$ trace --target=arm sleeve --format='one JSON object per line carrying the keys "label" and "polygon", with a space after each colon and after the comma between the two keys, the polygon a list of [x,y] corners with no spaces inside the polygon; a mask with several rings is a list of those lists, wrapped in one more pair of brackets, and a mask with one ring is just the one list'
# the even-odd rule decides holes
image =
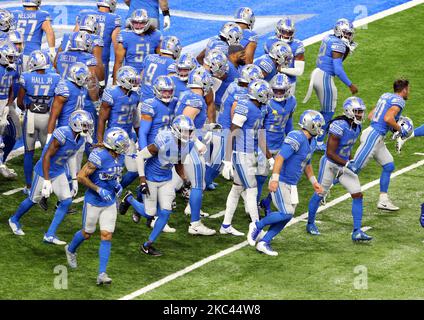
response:
{"label": "arm sleeve", "polygon": [[284,68],[283,67],[282,72],[288,75],[295,76],[299,76],[303,75],[304,71],[305,63],[304,61],[296,60],[294,62],[294,67],[292,68]]}
{"label": "arm sleeve", "polygon": [[286,124],[285,129],[285,133],[286,135],[293,130],[293,119],[291,114]]}
{"label": "arm sleeve", "polygon": [[346,74],[343,67],[343,62],[342,64],[343,59],[341,58],[336,58],[338,59],[333,59],[333,65],[336,76],[347,86],[349,87],[353,84],[352,83]]}
{"label": "arm sleeve", "polygon": [[55,89],[55,95],[58,96],[62,96],[66,98],[69,98],[70,94],[69,89],[65,83],[66,82],[60,81]]}
{"label": "arm sleeve", "polygon": [[66,142],[66,137],[65,133],[60,129],[62,128],[57,128],[59,129],[55,129],[52,135],[59,143],[62,147]]}
{"label": "arm sleeve", "polygon": [[142,149],[147,146],[147,136],[150,130],[152,125],[152,121],[141,120],[140,124],[139,135],[139,145],[140,149]]}
{"label": "arm sleeve", "polygon": [[90,162],[98,168],[101,168],[102,163],[101,158],[98,153],[97,151],[94,151],[90,153],[88,160]]}

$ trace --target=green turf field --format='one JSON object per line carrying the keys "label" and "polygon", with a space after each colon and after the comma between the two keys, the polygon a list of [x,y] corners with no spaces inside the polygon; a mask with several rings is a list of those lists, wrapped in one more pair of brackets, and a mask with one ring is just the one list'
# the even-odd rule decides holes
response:
{"label": "green turf field", "polygon": [[[350,239],[351,226],[350,201],[345,201],[319,214],[321,236],[313,237],[306,234],[304,221],[289,227],[273,241],[273,247],[280,253],[278,257],[261,256],[251,247],[245,247],[139,297],[143,299],[386,299],[424,299],[424,290],[420,284],[424,277],[422,272],[424,243],[424,234],[418,222],[419,206],[424,198],[423,180],[424,168],[420,167],[393,179],[389,193],[394,202],[402,208],[398,213],[384,213],[376,209],[378,185],[365,192],[364,226],[373,227],[368,233],[376,238],[371,244],[353,244]],[[53,215],[53,209],[46,212],[36,207],[22,220],[25,237],[16,237],[11,232],[6,221],[25,197],[20,192],[12,196],[0,195],[0,299],[117,299],[218,252],[244,241],[246,239],[218,235],[211,237],[192,237],[187,232],[189,218],[182,213],[185,205],[179,198],[178,207],[169,224],[177,229],[177,233],[160,235],[157,246],[165,255],[158,258],[139,254],[138,247],[151,231],[142,224],[134,225],[129,216],[119,216],[108,271],[114,281],[111,287],[96,287],[95,280],[97,275],[99,235],[95,236],[78,250],[79,269],[68,271],[67,289],[55,289],[56,271],[67,265],[63,248],[42,244],[42,238]],[[424,80],[422,73],[424,62],[421,56],[422,42],[417,39],[424,31],[424,26],[421,22],[424,11],[424,4],[370,24],[367,29],[357,30],[356,41],[360,44],[357,50],[345,63],[346,72],[359,88],[359,96],[363,98],[370,110],[382,93],[390,91],[394,79],[405,75],[411,82],[411,95],[404,113],[412,118],[416,125],[424,123],[422,108]],[[216,213],[224,209],[230,184],[219,177],[219,189],[205,193],[203,210],[210,213]],[[407,142],[401,155],[395,155],[397,170],[424,159],[413,152],[424,152],[422,146],[423,140],[416,139]],[[299,79],[297,90],[298,101],[303,100],[309,81],[308,76],[314,67],[319,43],[306,49],[306,74]],[[76,206],[78,214],[67,217],[57,233],[61,239],[69,241],[81,225],[81,203]],[[304,178],[299,187],[300,202],[296,215],[305,213],[312,188]],[[373,162],[360,175],[363,184],[379,178],[380,170]],[[234,227],[246,233],[249,222],[240,205],[234,220]],[[0,180],[0,193],[22,186],[22,182]],[[307,105],[299,103],[295,119],[307,108],[317,108],[318,100],[314,96]],[[350,95],[348,89],[338,81],[339,97],[339,113],[342,101]],[[23,159],[18,157],[9,164],[22,176]],[[218,230],[222,219],[205,219],[205,224]],[[330,201],[345,193],[340,186],[332,190]],[[320,154],[316,154],[313,161],[316,171]],[[393,141],[387,140],[390,150],[395,154]]]}

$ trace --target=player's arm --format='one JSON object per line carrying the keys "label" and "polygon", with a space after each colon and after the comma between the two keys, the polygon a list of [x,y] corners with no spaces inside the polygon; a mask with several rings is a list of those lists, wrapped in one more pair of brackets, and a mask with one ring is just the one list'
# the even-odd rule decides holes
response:
{"label": "player's arm", "polygon": [[42,26],[42,30],[45,32],[47,41],[49,47],[49,51],[51,59],[54,59],[56,53],[55,52],[55,36],[54,31],[52,27],[51,22],[50,20],[47,20],[43,22]]}
{"label": "player's arm", "polygon": [[272,155],[268,148],[266,141],[266,130],[263,128],[259,130],[258,135],[258,145],[263,154],[265,155],[267,159],[273,158],[272,157]]}
{"label": "player's arm", "polygon": [[371,121],[373,119],[375,112],[375,106],[368,115],[368,119]]}
{"label": "player's arm", "polygon": [[150,158],[158,154],[159,150],[155,144],[150,144],[141,150],[137,152],[137,157],[136,159],[138,172],[140,181],[140,185],[146,185],[145,168],[145,160]]}
{"label": "player's arm", "polygon": [[200,65],[203,65],[203,61],[205,57],[205,55],[206,49],[203,49],[198,55],[196,58]]}
{"label": "player's arm", "polygon": [[[117,52],[118,48],[118,44],[119,44],[117,40],[118,35],[120,32],[120,27],[116,27],[113,31],[111,35],[112,42],[113,44],[114,52]],[[108,66],[104,66],[108,68],[110,67]]]}
{"label": "player's arm", "polygon": [[105,128],[106,122],[109,118],[111,109],[111,107],[107,102],[103,101],[100,108],[98,120],[98,125],[97,134],[98,144],[103,143],[103,139]]}
{"label": "player's arm", "polygon": [[117,72],[122,66],[126,52],[126,50],[123,45],[122,43],[118,43],[115,49],[115,62],[113,70],[113,85],[116,85],[116,76]]}
{"label": "player's arm", "polygon": [[342,158],[338,155],[336,151],[338,147],[340,142],[340,138],[339,137],[335,135],[330,133],[328,137],[327,146],[326,156],[331,160],[336,163],[342,166],[346,166],[347,161]]}
{"label": "player's arm", "polygon": [[52,141],[49,145],[47,150],[44,155],[42,160],[42,164],[43,174],[44,180],[50,180],[49,173],[51,158],[56,154],[60,147],[60,144],[58,140],[52,137]]}
{"label": "player's arm", "polygon": [[294,126],[293,125],[293,111],[290,115],[289,119],[287,121],[285,128],[285,132],[286,136],[289,132],[293,131]]}
{"label": "player's arm", "polygon": [[254,59],[254,55],[257,47],[257,43],[253,41],[252,41],[246,46],[245,51],[245,63],[248,64],[252,64]]}
{"label": "player's arm", "polygon": [[93,50],[93,54],[95,58],[97,63],[96,70],[96,74],[99,81],[104,81],[105,79],[105,67],[103,64],[102,56],[103,48],[104,47],[99,46],[95,46]]}
{"label": "player's arm", "polygon": [[358,92],[358,88],[352,82],[348,77],[345,72],[343,66],[343,60],[344,54],[342,53],[333,51],[332,54],[334,71],[336,75],[350,90],[352,94],[356,94]]}
{"label": "player's arm", "polygon": [[207,116],[210,123],[215,123],[216,121],[216,106],[214,100],[214,94],[212,90],[210,90],[208,94],[205,97],[205,101],[207,105]]}
{"label": "player's arm", "polygon": [[63,106],[66,102],[67,98],[62,96],[56,95],[53,101],[48,122],[47,131],[48,134],[52,134],[56,126],[56,122],[62,110]]}
{"label": "player's arm", "polygon": [[324,190],[323,189],[321,185],[318,182],[314,174],[313,169],[311,163],[308,163],[304,171],[306,176],[311,183],[313,187],[315,192],[318,194],[322,194]]}
{"label": "player's arm", "polygon": [[305,58],[304,53],[303,53],[296,55],[294,58],[294,67],[292,68],[283,68],[282,71],[284,73],[287,75],[294,76],[299,76],[303,75],[304,71],[305,63]]}
{"label": "player's arm", "polygon": [[14,95],[13,86],[11,85],[9,89],[9,92],[7,104],[9,106],[13,104],[13,102],[15,99]]}
{"label": "player's arm", "polygon": [[183,115],[190,117],[193,121],[196,117],[200,112],[201,111],[197,108],[196,108],[190,106],[186,106],[183,111]]}
{"label": "player's arm", "polygon": [[129,7],[131,3],[131,0],[124,0],[125,4]]}
{"label": "player's arm", "polygon": [[384,120],[386,123],[388,125],[396,131],[401,132],[401,127],[397,122],[395,118],[400,111],[402,109],[398,106],[393,106],[389,109],[388,109],[384,117]]}
{"label": "player's arm", "polygon": [[141,116],[140,127],[138,137],[139,144],[139,148],[142,149],[147,146],[147,136],[151,129],[153,119],[150,115],[142,113]]}
{"label": "player's arm", "polygon": [[88,161],[81,169],[78,174],[77,177],[78,182],[87,187],[98,193],[99,193],[100,189],[100,187],[94,184],[89,178],[90,175],[94,173],[97,168],[92,162]]}
{"label": "player's arm", "polygon": [[[91,101],[95,102],[99,100],[99,95],[98,80],[98,67],[94,66],[90,66],[89,69],[91,75],[90,79],[92,82],[88,89],[88,93],[91,100]],[[104,76],[104,72],[103,70],[103,74]]]}
{"label": "player's arm", "polygon": [[18,93],[17,102],[17,106],[23,111],[25,111],[24,98],[26,93],[26,89],[25,91],[24,87],[20,86]]}

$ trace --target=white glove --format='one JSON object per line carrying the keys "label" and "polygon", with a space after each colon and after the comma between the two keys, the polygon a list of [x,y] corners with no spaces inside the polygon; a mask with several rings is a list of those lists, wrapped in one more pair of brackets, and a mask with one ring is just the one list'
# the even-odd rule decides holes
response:
{"label": "white glove", "polygon": [[54,58],[55,60],[56,52],[56,51],[54,47],[50,47],[49,50],[49,56],[51,60],[51,64],[53,64]]}
{"label": "white glove", "polygon": [[234,171],[233,167],[232,162],[228,161],[222,161],[223,164],[222,175],[225,179],[230,180],[234,175]]}
{"label": "white glove", "polygon": [[42,195],[45,198],[49,198],[53,190],[52,189],[52,185],[50,180],[45,180],[43,181],[42,192],[41,191]]}
{"label": "white glove", "polygon": [[206,145],[201,142],[200,140],[196,139],[195,143],[194,144],[196,148],[199,153],[200,154],[202,155],[206,153],[207,149]]}
{"label": "white glove", "polygon": [[47,134],[46,143],[47,145],[52,137],[52,134]]}
{"label": "white glove", "polygon": [[73,179],[72,182],[72,192],[71,190],[72,197],[75,197],[77,195],[78,191],[78,181],[75,179]]}
{"label": "white glove", "polygon": [[164,17],[164,23],[163,30],[165,30],[169,29],[171,24],[170,17],[171,16],[167,15],[165,16]]}
{"label": "white glove", "polygon": [[270,171],[272,171],[274,166],[275,161],[276,160],[272,157],[268,159],[268,162]]}
{"label": "white glove", "polygon": [[209,131],[204,135],[202,140],[205,145],[211,144],[210,143],[212,139],[213,135],[213,133],[211,131]]}
{"label": "white glove", "polygon": [[395,144],[395,148],[398,154],[402,153],[401,152],[401,150],[404,144],[407,140],[408,139],[403,139],[399,136],[396,140]]}

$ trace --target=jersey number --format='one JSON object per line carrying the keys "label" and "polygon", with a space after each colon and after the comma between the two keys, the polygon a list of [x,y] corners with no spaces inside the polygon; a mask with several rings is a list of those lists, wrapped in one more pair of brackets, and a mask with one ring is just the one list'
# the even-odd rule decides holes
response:
{"label": "jersey number", "polygon": [[377,105],[373,116],[373,120],[374,122],[378,122],[386,106],[386,100],[380,100]]}
{"label": "jersey number", "polygon": [[34,34],[35,29],[37,25],[37,20],[18,20],[18,31],[20,31],[24,36],[27,25],[30,25],[30,30],[28,34],[27,33],[27,37],[26,41],[31,41],[32,38]]}
{"label": "jersey number", "polygon": [[147,55],[150,51],[150,45],[151,44],[147,43],[136,44],[136,53],[135,62],[143,62],[144,58],[144,54],[147,53]]}
{"label": "jersey number", "polygon": [[151,85],[152,83],[153,77],[155,73],[157,68],[157,64],[153,63],[148,66],[148,67],[145,74],[144,75],[144,83],[147,85]]}
{"label": "jersey number", "polygon": [[[50,85],[34,85],[34,96],[48,96],[48,93],[50,89]],[[42,91],[42,93],[39,92]]]}

